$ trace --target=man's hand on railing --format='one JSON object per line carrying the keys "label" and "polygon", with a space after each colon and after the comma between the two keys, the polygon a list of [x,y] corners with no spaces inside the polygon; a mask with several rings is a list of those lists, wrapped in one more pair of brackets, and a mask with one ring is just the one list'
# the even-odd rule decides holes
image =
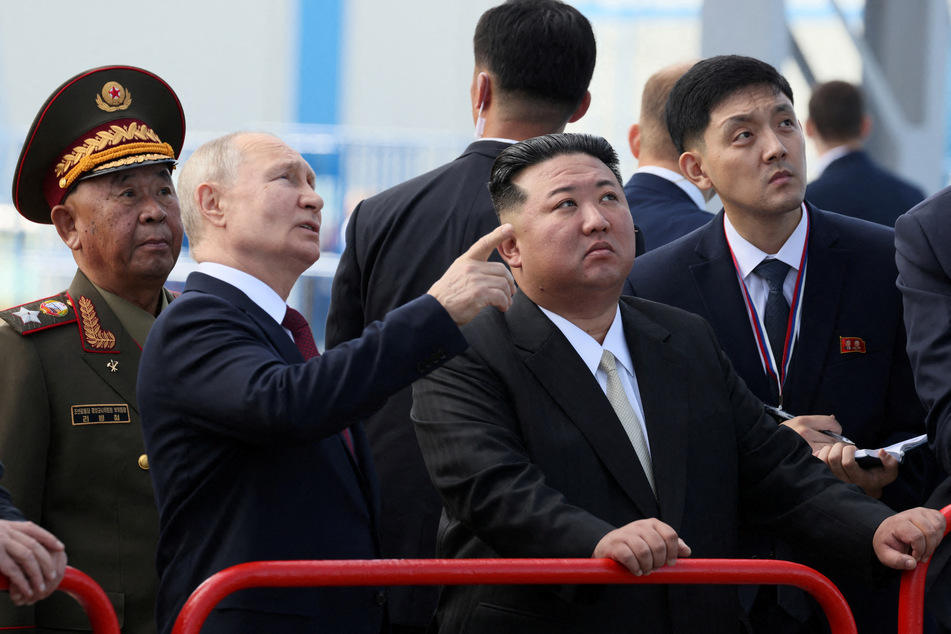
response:
{"label": "man's hand on railing", "polygon": [[63,577],[67,560],[64,544],[49,532],[31,522],[0,520],[0,572],[10,580],[9,596],[16,605],[29,605],[48,596],[56,589]]}
{"label": "man's hand on railing", "polygon": [[591,557],[598,558],[611,558],[622,564],[635,575],[647,574],[665,565],[674,565],[678,557],[687,557],[692,553],[688,545],[677,535],[673,528],[657,519],[645,519],[630,523],[605,535],[597,545]]}
{"label": "man's hand on railing", "polygon": [[928,562],[945,532],[946,524],[945,518],[941,511],[919,507],[908,510],[889,517],[880,524],[873,537],[873,547],[880,561],[886,566],[900,570],[913,570],[919,562]]}

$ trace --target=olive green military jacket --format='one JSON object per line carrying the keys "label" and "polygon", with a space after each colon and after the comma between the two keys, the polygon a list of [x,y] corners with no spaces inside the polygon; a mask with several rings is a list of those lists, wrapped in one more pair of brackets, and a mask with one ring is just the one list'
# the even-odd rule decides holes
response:
{"label": "olive green military jacket", "polygon": [[[7,470],[2,482],[27,518],[50,530],[65,544],[69,564],[92,577],[106,592],[115,607],[124,634],[155,633],[154,603],[158,580],[154,560],[158,534],[158,522],[136,403],[136,378],[141,350],[83,272],[78,272],[66,293],[0,312],[0,460]],[[86,617],[76,601],[61,591],[32,608],[15,609],[9,599],[0,596],[0,628],[34,622],[39,633],[89,629]]]}

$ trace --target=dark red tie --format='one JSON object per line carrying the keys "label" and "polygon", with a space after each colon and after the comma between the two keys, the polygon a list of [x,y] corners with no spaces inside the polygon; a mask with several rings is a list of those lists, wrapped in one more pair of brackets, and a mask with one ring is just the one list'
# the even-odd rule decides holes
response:
{"label": "dark red tie", "polygon": [[[281,325],[289,330],[293,337],[295,344],[306,361],[320,355],[318,350],[308,323],[301,313],[287,305],[285,315]],[[345,428],[342,432],[343,437],[352,454],[354,452],[354,446],[349,428]]]}

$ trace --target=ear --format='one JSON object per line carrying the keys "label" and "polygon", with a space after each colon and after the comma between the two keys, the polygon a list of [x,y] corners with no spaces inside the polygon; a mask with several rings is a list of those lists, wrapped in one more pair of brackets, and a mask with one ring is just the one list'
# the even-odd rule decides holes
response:
{"label": "ear", "polygon": [[695,185],[700,189],[705,191],[713,188],[713,183],[706,174],[703,168],[703,154],[696,150],[692,150],[682,153],[679,160],[680,171]]}
{"label": "ear", "polygon": [[631,125],[628,134],[628,139],[630,148],[633,156],[637,159],[639,159],[640,149],[640,131],[638,122]]}
{"label": "ear", "polygon": [[51,220],[58,234],[64,243],[71,249],[76,251],[81,249],[81,241],[75,218],[75,210],[73,206],[68,203],[57,205],[51,209]]}
{"label": "ear", "polygon": [[195,200],[198,209],[204,219],[213,226],[221,227],[226,224],[226,216],[221,206],[221,188],[215,185],[208,183],[202,183],[197,188],[195,192]]}
{"label": "ear", "polygon": [[504,262],[511,268],[521,268],[521,262],[520,249],[516,238],[510,238],[502,242],[497,248],[498,251]]}
{"label": "ear", "polygon": [[816,138],[817,131],[814,123],[811,118],[807,118],[804,129],[807,136],[811,138]]}
{"label": "ear", "polygon": [[478,116],[480,109],[484,111],[490,104],[492,95],[491,84],[491,79],[487,71],[478,70],[474,78],[470,92],[474,116]]}
{"label": "ear", "polygon": [[572,123],[582,118],[589,108],[591,101],[591,96],[590,91],[587,90],[579,106],[569,120],[568,123]]}
{"label": "ear", "polygon": [[867,139],[871,133],[872,129],[872,117],[868,114],[864,114],[861,121],[860,130],[860,138]]}

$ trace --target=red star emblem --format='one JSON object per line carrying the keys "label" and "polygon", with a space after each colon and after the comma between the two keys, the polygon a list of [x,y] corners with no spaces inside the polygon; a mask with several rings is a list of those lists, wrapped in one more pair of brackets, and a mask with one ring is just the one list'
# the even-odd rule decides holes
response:
{"label": "red star emblem", "polygon": [[119,98],[121,94],[121,93],[120,89],[114,86],[109,90],[110,95],[114,100]]}

